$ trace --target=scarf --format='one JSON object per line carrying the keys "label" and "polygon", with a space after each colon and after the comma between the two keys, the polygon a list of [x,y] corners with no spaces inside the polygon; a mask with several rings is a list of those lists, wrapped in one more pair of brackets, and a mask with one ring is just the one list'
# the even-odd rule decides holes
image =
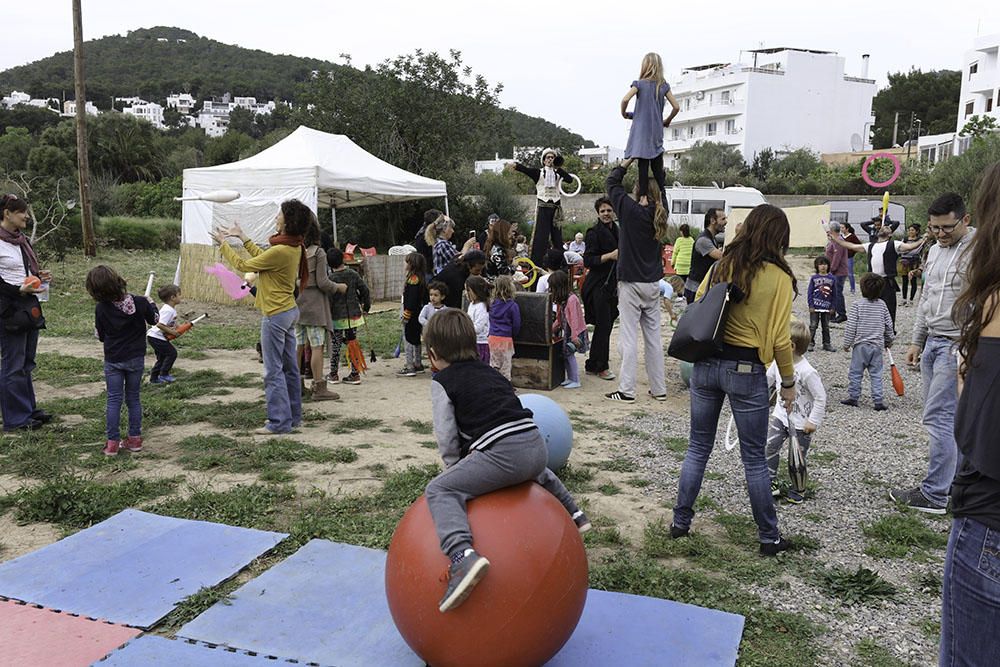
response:
{"label": "scarf", "polygon": [[19,230],[13,233],[0,225],[0,240],[5,241],[14,245],[20,246],[22,252],[26,257],[29,270],[32,275],[37,275],[39,271],[39,266],[37,258],[31,246],[27,237]]}
{"label": "scarf", "polygon": [[553,187],[557,186],[558,174],[554,168],[546,167],[542,166],[542,171],[545,187]]}
{"label": "scarf", "polygon": [[303,236],[299,235],[279,234],[270,236],[268,241],[271,246],[279,245],[296,246],[300,247],[299,280],[299,291],[304,290],[308,284],[308,266],[306,258],[306,251]]}

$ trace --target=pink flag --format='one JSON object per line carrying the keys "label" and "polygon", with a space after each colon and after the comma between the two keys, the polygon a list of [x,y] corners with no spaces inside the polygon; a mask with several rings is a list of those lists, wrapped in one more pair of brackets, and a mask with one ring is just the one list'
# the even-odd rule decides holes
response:
{"label": "pink flag", "polygon": [[242,277],[239,276],[228,269],[221,263],[216,263],[213,265],[205,267],[205,272],[214,275],[219,282],[223,290],[234,300],[242,299],[249,294],[249,289]]}

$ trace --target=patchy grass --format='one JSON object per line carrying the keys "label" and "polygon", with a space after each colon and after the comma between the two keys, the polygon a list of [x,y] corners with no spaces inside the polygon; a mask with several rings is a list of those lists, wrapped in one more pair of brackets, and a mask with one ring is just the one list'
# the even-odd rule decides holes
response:
{"label": "patchy grass", "polygon": [[624,457],[615,457],[615,458],[603,461],[597,464],[598,469],[614,472],[630,473],[638,471],[635,463]]}
{"label": "patchy grass", "polygon": [[340,417],[329,428],[330,433],[337,434],[346,434],[361,431],[373,430],[379,428],[384,422],[380,419],[375,418],[353,417]]}
{"label": "patchy grass", "polygon": [[334,463],[348,463],[357,460],[358,456],[353,449],[345,447],[331,449],[311,446],[289,438],[270,438],[257,442],[246,440],[238,440],[222,435],[201,435],[185,438],[177,444],[184,452],[179,461],[185,468],[195,470],[222,470],[228,472],[271,472],[271,481],[275,480],[274,473],[295,462]]}
{"label": "patchy grass", "polygon": [[54,387],[65,387],[80,384],[104,381],[103,360],[96,358],[71,356],[54,353],[38,353],[36,357],[37,366],[32,375],[35,382],[43,382]]}
{"label": "patchy grass", "polygon": [[74,476],[65,475],[44,482],[38,486],[21,490],[12,494],[11,503],[14,507],[16,520],[24,522],[49,522],[68,528],[84,528],[104,520],[126,508],[135,506],[170,493],[179,484],[180,478],[150,480],[137,478],[117,482],[101,483]]}
{"label": "patchy grass", "polygon": [[948,533],[934,530],[910,512],[888,515],[862,527],[862,531],[866,539],[865,553],[873,557],[892,558],[902,558],[912,553],[926,558],[928,550],[944,548],[947,544]]}
{"label": "patchy grass", "polygon": [[598,491],[605,495],[616,495],[621,492],[621,488],[616,485],[612,483],[606,483],[597,487]]}
{"label": "patchy grass", "polygon": [[869,568],[859,567],[854,572],[838,567],[820,570],[817,575],[819,586],[824,593],[847,604],[863,604],[895,597],[898,589]]}
{"label": "patchy grass", "polygon": [[432,422],[409,419],[403,422],[403,426],[407,427],[414,433],[420,435],[429,435],[433,434],[433,426]]}
{"label": "patchy grass", "polygon": [[295,497],[294,489],[284,486],[264,486],[254,485],[237,485],[227,491],[217,492],[205,487],[194,488],[192,493],[186,498],[175,498],[153,506],[152,511],[165,515],[188,519],[210,521],[250,528],[273,529],[275,525],[275,516],[279,506]]}
{"label": "patchy grass", "polygon": [[878,644],[876,640],[872,638],[863,638],[855,647],[855,652],[858,658],[858,665],[865,667],[909,667],[907,663],[895,657],[890,650]]}

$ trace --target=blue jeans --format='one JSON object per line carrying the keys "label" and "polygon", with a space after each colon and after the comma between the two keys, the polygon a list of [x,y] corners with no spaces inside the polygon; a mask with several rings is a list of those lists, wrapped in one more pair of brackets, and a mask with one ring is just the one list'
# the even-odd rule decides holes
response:
{"label": "blue jeans", "polygon": [[871,386],[871,393],[874,403],[882,403],[884,398],[883,379],[883,348],[873,343],[865,342],[854,345],[848,377],[849,382],[848,391],[849,397],[857,401],[861,395],[861,385],[865,370],[868,370]]}
{"label": "blue jeans", "polygon": [[104,362],[104,368],[107,392],[106,421],[107,440],[121,440],[120,426],[121,408],[124,399],[128,412],[128,436],[141,436],[142,412],[140,397],[140,390],[144,368],[144,356],[123,362]]}
{"label": "blue jeans", "polygon": [[773,542],[780,538],[776,513],[770,488],[770,480],[765,454],[769,415],[768,385],[765,367],[758,363],[739,362],[711,358],[695,364],[692,372],[690,394],[691,417],[689,446],[681,470],[677,502],[674,508],[673,524],[680,528],[689,528],[694,514],[693,506],[700,490],[706,465],[715,443],[718,422],[723,400],[729,398],[739,436],[741,458],[743,463],[751,507],[761,542]]}
{"label": "blue jeans", "polygon": [[264,377],[267,418],[266,428],[277,433],[287,433],[300,424],[302,419],[301,400],[301,383],[296,351],[295,325],[299,317],[299,307],[294,307],[288,310],[268,316],[264,315],[261,321],[261,345],[264,367]]}
{"label": "blue jeans", "polygon": [[834,276],[836,284],[835,293],[835,300],[834,309],[837,316],[841,318],[846,318],[846,302],[844,292],[847,276]]}
{"label": "blue jeans", "polygon": [[850,291],[853,295],[856,291],[855,277],[854,268],[854,257],[850,256],[848,259],[848,276],[850,284]]}
{"label": "blue jeans", "polygon": [[939,666],[944,667],[1000,664],[1000,643],[996,640],[1000,632],[1000,532],[970,518],[962,517],[953,520],[945,561],[942,592],[942,609]]}
{"label": "blue jeans", "polygon": [[6,431],[12,430],[29,422],[34,414],[38,412],[31,375],[34,369],[38,337],[38,330],[13,333],[5,331],[0,321],[0,411],[2,411],[3,427]]}
{"label": "blue jeans", "polygon": [[954,433],[954,417],[957,405],[957,362],[954,342],[946,338],[932,336],[927,338],[921,357],[921,376],[923,387],[924,408],[922,422],[929,436],[929,464],[927,476],[921,483],[921,490],[927,499],[940,506],[945,507],[958,462],[958,451]]}

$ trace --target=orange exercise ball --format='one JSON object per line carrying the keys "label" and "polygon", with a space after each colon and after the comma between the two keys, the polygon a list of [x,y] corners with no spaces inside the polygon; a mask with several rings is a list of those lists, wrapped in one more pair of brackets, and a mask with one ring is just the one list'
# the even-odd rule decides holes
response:
{"label": "orange exercise ball", "polygon": [[580,533],[569,515],[556,498],[532,481],[481,496],[467,503],[475,550],[490,561],[489,571],[462,606],[442,614],[437,607],[444,594],[449,560],[442,552],[425,498],[421,497],[405,512],[391,540],[385,568],[385,586],[389,609],[398,631],[412,650],[431,667],[467,666],[500,667],[542,665],[555,655],[570,638],[583,612],[588,588],[588,564]]}

